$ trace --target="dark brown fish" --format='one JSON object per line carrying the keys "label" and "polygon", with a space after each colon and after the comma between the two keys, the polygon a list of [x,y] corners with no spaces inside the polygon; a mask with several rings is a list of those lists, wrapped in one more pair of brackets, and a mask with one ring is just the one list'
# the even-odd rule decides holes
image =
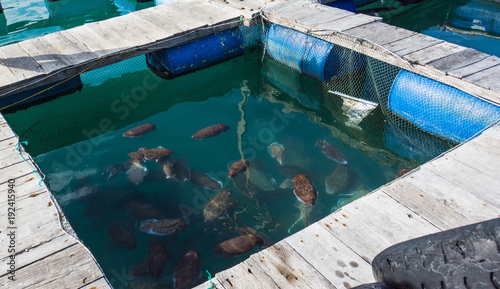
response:
{"label": "dark brown fish", "polygon": [[231,195],[231,190],[222,190],[208,203],[204,209],[203,214],[206,221],[210,221],[215,219],[219,217],[223,213],[236,204],[236,200],[232,194]]}
{"label": "dark brown fish", "polygon": [[157,147],[159,148],[151,149],[146,149],[142,151],[143,155],[144,155],[144,159],[149,160],[153,160],[158,159],[169,156],[170,155],[175,152],[172,150],[161,147]]}
{"label": "dark brown fish", "polygon": [[131,138],[140,136],[147,133],[148,132],[153,131],[156,129],[155,125],[154,125],[150,123],[146,123],[148,124],[141,125],[133,128],[127,131],[122,135],[125,137],[131,137]]}
{"label": "dark brown fish", "polygon": [[202,129],[196,132],[192,137],[194,139],[202,139],[215,136],[222,132],[224,132],[230,129],[227,125],[221,123],[219,124],[213,125]]}
{"label": "dark brown fish", "polygon": [[161,166],[166,178],[169,179],[172,177],[173,171],[173,167],[176,161],[174,157],[172,155],[168,155],[170,156],[163,157],[156,160],[157,164]]}
{"label": "dark brown fish", "polygon": [[258,231],[252,228],[247,226],[242,226],[244,227],[240,227],[239,232],[240,236],[246,236],[244,235],[254,234],[260,237],[263,241],[262,247],[264,248],[272,246],[274,244],[270,238],[265,234]]}
{"label": "dark brown fish", "polygon": [[316,199],[318,195],[318,191],[315,189],[305,174],[299,174],[294,177],[294,193],[298,200],[303,203],[307,206],[311,206],[315,204]]}
{"label": "dark brown fish", "polygon": [[238,256],[243,254],[251,250],[255,246],[262,246],[264,242],[260,237],[254,234],[246,235],[230,239],[215,246],[213,250],[216,255],[223,257],[234,256]]}
{"label": "dark brown fish", "polygon": [[130,233],[118,225],[113,225],[107,230],[115,244],[120,248],[124,248],[130,250],[135,249],[137,245],[137,243],[135,237]]}
{"label": "dark brown fish", "polygon": [[242,159],[235,162],[231,165],[229,173],[229,177],[232,178],[243,172],[248,168],[249,164],[249,163],[248,159]]}
{"label": "dark brown fish", "polygon": [[222,182],[218,180],[217,180],[206,173],[197,171],[191,170],[191,177],[190,182],[198,186],[200,186],[206,188],[210,190],[217,191],[222,189]]}
{"label": "dark brown fish", "polygon": [[325,181],[325,185],[326,191],[329,194],[333,194],[342,190],[347,186],[350,180],[350,171],[348,166],[346,165],[342,165],[340,164],[327,178]]}
{"label": "dark brown fish", "polygon": [[318,140],[316,143],[320,148],[324,155],[333,160],[341,164],[347,164],[347,162],[342,152],[336,147],[331,144],[325,140]]}
{"label": "dark brown fish", "polygon": [[131,158],[136,160],[140,160],[144,159],[144,150],[146,150],[146,148],[139,148],[138,151],[134,152],[127,153],[127,155],[131,157]]}
{"label": "dark brown fish", "polygon": [[190,180],[191,178],[191,173],[189,167],[188,169],[187,159],[183,157],[181,157],[177,159],[177,161],[173,164],[172,169],[172,178],[180,182],[185,182]]}
{"label": "dark brown fish", "polygon": [[142,221],[139,227],[139,230],[145,233],[162,236],[169,235],[175,232],[175,231],[184,230],[187,228],[187,224],[181,219],[167,219],[163,220],[151,219]]}
{"label": "dark brown fish", "polygon": [[400,177],[401,177],[407,173],[411,171],[411,169],[409,168],[403,167],[398,173],[395,178],[396,179]]}
{"label": "dark brown fish", "polygon": [[147,258],[147,265],[150,276],[157,278],[163,271],[167,257],[168,253],[167,252],[161,243],[156,243],[151,246]]}
{"label": "dark brown fish", "polygon": [[175,270],[173,279],[174,281],[174,289],[190,289],[194,285],[196,281],[200,279],[202,275],[201,266],[202,266],[199,254],[196,250],[190,250],[180,259]]}

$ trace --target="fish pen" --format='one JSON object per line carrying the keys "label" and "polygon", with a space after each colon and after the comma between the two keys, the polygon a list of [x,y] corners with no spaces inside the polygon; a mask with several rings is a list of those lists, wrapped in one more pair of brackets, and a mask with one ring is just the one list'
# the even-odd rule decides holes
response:
{"label": "fish pen", "polygon": [[435,80],[434,76],[401,67],[352,49],[351,40],[327,41],[323,29],[303,31],[285,26],[263,12],[260,18],[251,22],[239,20],[213,26],[210,34],[191,37],[172,46],[142,53],[116,63],[103,63],[84,69],[58,82],[15,90],[2,98],[0,111],[19,137],[40,168],[43,180],[55,197],[75,233],[91,251],[114,288],[130,288],[172,286],[187,288],[201,284],[211,273],[221,272],[245,260],[251,255],[293,234],[470,139],[500,119],[500,104]]}

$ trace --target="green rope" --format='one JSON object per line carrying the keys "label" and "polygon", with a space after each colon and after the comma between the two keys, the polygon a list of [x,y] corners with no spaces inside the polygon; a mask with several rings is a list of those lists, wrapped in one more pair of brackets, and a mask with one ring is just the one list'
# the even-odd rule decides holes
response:
{"label": "green rope", "polygon": [[28,145],[28,141],[20,141],[22,142],[18,142],[15,146],[16,151],[17,150],[19,154],[25,162],[29,165],[32,170],[32,172],[36,174],[40,177],[39,186],[40,186],[44,179],[37,170],[35,170],[31,164],[31,163],[26,160],[19,149],[19,144],[23,144]]}
{"label": "green rope", "polygon": [[212,282],[212,278],[211,275],[207,269],[206,272],[208,275],[208,281],[209,281],[211,285],[212,286],[207,289],[210,289],[216,288],[216,285]]}

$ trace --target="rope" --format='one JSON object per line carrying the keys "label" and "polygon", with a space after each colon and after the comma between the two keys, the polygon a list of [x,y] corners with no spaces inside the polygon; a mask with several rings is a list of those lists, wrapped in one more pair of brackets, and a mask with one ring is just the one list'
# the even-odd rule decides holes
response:
{"label": "rope", "polygon": [[[18,152],[19,154],[25,162],[29,165],[32,170],[32,172],[38,175],[40,179],[39,184],[40,187],[41,185],[41,184],[44,180],[45,179],[45,175],[44,175],[38,170],[34,169],[30,162],[27,161],[22,154],[19,148],[19,144],[23,144],[28,145],[28,141],[21,141],[23,142],[18,142],[15,146],[15,148]],[[41,176],[43,175],[43,177]]]}
{"label": "rope", "polygon": [[207,288],[209,289],[213,289],[217,287],[216,286],[212,281],[212,279],[211,275],[207,269],[206,272],[208,275],[208,280],[210,283],[211,287]]}

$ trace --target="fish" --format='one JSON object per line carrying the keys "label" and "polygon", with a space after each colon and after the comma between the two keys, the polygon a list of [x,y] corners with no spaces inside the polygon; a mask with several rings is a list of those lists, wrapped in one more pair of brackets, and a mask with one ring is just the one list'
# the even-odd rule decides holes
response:
{"label": "fish", "polygon": [[173,170],[174,163],[176,162],[175,158],[171,155],[168,156],[164,157],[163,157],[156,160],[157,164],[161,166],[166,178],[168,179],[172,178]]}
{"label": "fish", "polygon": [[190,182],[198,186],[199,186],[215,191],[221,190],[223,185],[221,181],[217,180],[206,173],[198,171],[192,170],[191,171],[191,177]]}
{"label": "fish", "polygon": [[134,160],[129,168],[126,173],[127,177],[128,180],[132,183],[136,185],[140,184],[148,173],[148,171],[146,167],[138,160]]}
{"label": "fish", "polygon": [[162,220],[152,219],[142,221],[138,229],[143,232],[148,234],[164,236],[169,235],[179,230],[184,230],[187,228],[187,224],[183,220],[179,219],[166,219]]}
{"label": "fish", "polygon": [[173,150],[167,149],[160,146],[158,148],[152,149],[146,149],[142,151],[143,155],[144,155],[144,159],[149,160],[154,160],[169,156],[170,155],[175,152]]}
{"label": "fish", "polygon": [[269,154],[278,161],[279,165],[283,165],[283,158],[284,146],[276,142],[272,142],[267,148]]}
{"label": "fish", "polygon": [[249,167],[249,163],[248,159],[240,159],[232,164],[230,167],[229,176],[229,178],[231,178],[235,177],[242,172],[243,172]]}
{"label": "fish", "polygon": [[402,168],[401,169],[395,177],[395,179],[399,178],[411,171],[411,169],[409,168],[404,167]]}
{"label": "fish", "polygon": [[131,201],[126,204],[126,205],[128,213],[134,218],[138,220],[159,219],[163,219],[163,215],[162,214],[158,209],[154,208],[151,204],[145,203],[138,201]]}
{"label": "fish", "polygon": [[213,250],[216,255],[221,257],[238,256],[248,252],[254,248],[252,247],[258,246],[262,246],[264,242],[261,237],[260,237],[255,234],[249,234],[242,236],[236,237],[223,242],[215,246]]}
{"label": "fish", "polygon": [[150,123],[146,123],[146,124],[138,126],[126,131],[123,135],[125,137],[129,137],[131,138],[140,136],[152,131],[156,130],[156,128],[154,124]]}
{"label": "fish", "polygon": [[294,180],[292,179],[285,179],[279,186],[280,189],[293,189],[294,187]]}
{"label": "fish", "polygon": [[219,217],[223,213],[236,204],[236,200],[232,194],[230,190],[226,189],[220,191],[204,208],[203,214],[205,221],[210,221],[215,219]]}
{"label": "fish", "polygon": [[118,174],[123,173],[125,173],[128,169],[129,168],[124,165],[126,164],[116,164],[108,166],[103,172],[102,175],[104,175],[108,174],[107,181],[108,181]]}
{"label": "fish", "polygon": [[137,247],[137,243],[135,237],[130,233],[118,225],[112,225],[108,230],[108,232],[111,237],[113,241],[118,247],[119,248],[124,248],[130,250],[134,249]]}
{"label": "fish", "polygon": [[298,200],[306,206],[311,206],[315,204],[316,199],[318,195],[318,192],[310,182],[305,174],[297,174],[294,179],[294,193]]}
{"label": "fish", "polygon": [[147,265],[148,271],[150,276],[155,278],[159,276],[163,271],[167,257],[168,253],[167,252],[161,243],[154,243],[149,250],[147,258]]}
{"label": "fish", "polygon": [[187,160],[182,157],[177,159],[177,161],[173,164],[172,169],[172,178],[180,182],[185,182],[190,180],[191,178],[191,174],[190,170],[187,165]]}
{"label": "fish", "polygon": [[345,165],[338,165],[338,167],[329,175],[325,181],[326,192],[329,194],[333,194],[336,192],[340,191],[346,187],[349,182],[350,178],[349,166]]}
{"label": "fish", "polygon": [[249,182],[261,189],[267,191],[273,191],[277,188],[277,184],[275,179],[274,178],[270,178],[266,173],[259,169],[255,168],[251,168],[249,171]]}
{"label": "fish", "polygon": [[273,245],[274,244],[270,238],[265,234],[258,231],[252,228],[247,226],[242,226],[238,231],[241,237],[242,236],[246,236],[244,235],[254,234],[258,236],[263,240],[263,244],[260,246],[263,248],[269,247]]}
{"label": "fish", "polygon": [[318,140],[316,143],[317,146],[319,146],[324,155],[333,160],[341,164],[347,164],[347,161],[344,156],[342,152],[337,148],[325,140]]}
{"label": "fish", "polygon": [[126,154],[132,158],[132,159],[136,160],[140,160],[144,159],[144,150],[146,150],[146,148],[139,148],[138,151],[134,152],[130,152]]}
{"label": "fish", "polygon": [[225,132],[230,129],[227,125],[220,123],[202,129],[196,132],[192,137],[194,139],[202,139],[212,137],[217,135],[221,133],[221,132]]}
{"label": "fish", "polygon": [[197,250],[190,250],[180,259],[176,267],[173,278],[174,284],[174,289],[189,289],[201,278],[202,274],[201,268],[202,266],[201,260]]}

